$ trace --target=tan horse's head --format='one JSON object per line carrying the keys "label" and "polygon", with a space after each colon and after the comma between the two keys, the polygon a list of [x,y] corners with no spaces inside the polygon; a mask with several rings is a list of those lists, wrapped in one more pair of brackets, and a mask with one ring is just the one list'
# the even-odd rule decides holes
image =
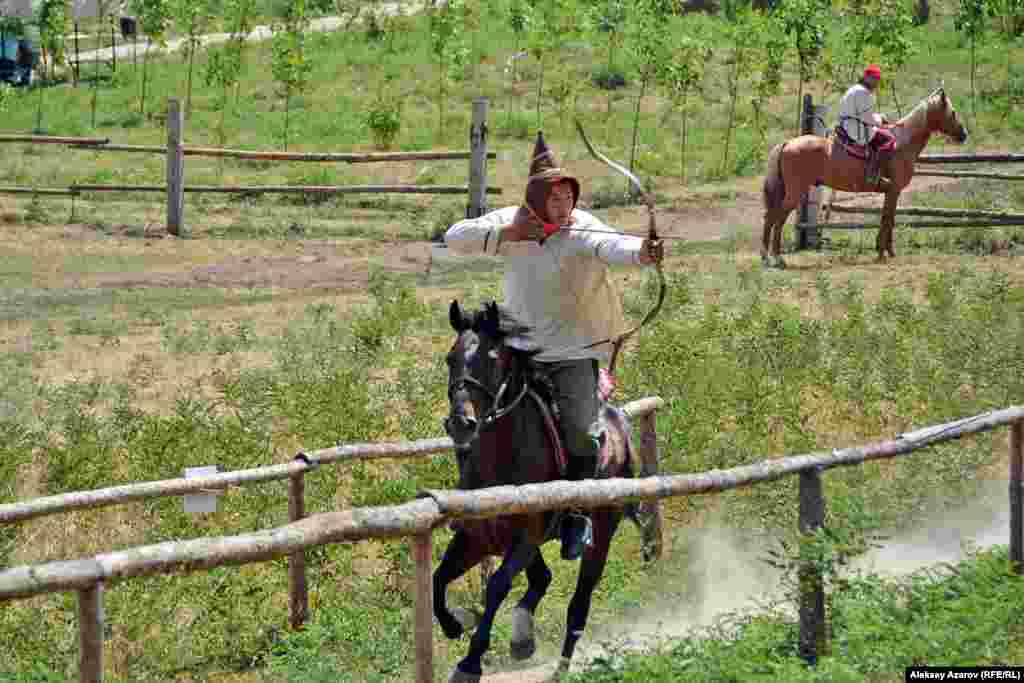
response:
{"label": "tan horse's head", "polygon": [[940,87],[928,97],[925,103],[926,120],[929,132],[940,133],[945,135],[952,140],[958,143],[966,142],[968,135],[967,128],[959,119],[956,111],[951,101],[945,93],[944,88]]}

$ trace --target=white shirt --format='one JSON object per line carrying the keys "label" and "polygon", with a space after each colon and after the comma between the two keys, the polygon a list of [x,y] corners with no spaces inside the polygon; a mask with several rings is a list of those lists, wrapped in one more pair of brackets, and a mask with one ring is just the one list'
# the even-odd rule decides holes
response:
{"label": "white shirt", "polygon": [[[588,349],[582,347],[615,336],[626,330],[620,299],[609,277],[609,264],[640,265],[643,239],[639,237],[562,229],[550,236],[541,244],[534,241],[511,241],[499,243],[500,230],[511,223],[519,207],[514,206],[497,210],[475,219],[466,219],[455,224],[445,233],[445,242],[454,251],[461,254],[502,255],[506,262],[504,287],[506,300],[504,305],[517,320],[531,328],[529,341],[510,339],[508,344],[517,348],[542,348],[535,360],[546,362],[584,359],[609,360],[610,343]],[[572,228],[611,231],[602,221],[585,211],[574,209]]]}
{"label": "white shirt", "polygon": [[874,95],[864,85],[857,83],[848,89],[840,101],[838,114],[839,124],[853,140],[860,144],[867,144],[873,135],[878,125],[875,115]]}

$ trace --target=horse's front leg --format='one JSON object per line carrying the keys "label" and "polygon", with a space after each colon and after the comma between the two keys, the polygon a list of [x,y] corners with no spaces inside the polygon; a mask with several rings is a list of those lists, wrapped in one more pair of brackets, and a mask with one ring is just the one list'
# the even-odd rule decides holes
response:
{"label": "horse's front leg", "polygon": [[482,658],[490,646],[490,637],[494,618],[500,606],[510,591],[514,577],[532,563],[539,550],[538,546],[525,540],[518,542],[507,552],[499,569],[492,575],[487,587],[487,604],[479,625],[473,635],[467,656],[460,661],[449,679],[449,683],[479,683],[482,676]]}
{"label": "horse's front leg", "polygon": [[542,553],[538,552],[533,561],[527,568],[528,589],[512,612],[513,624],[513,630],[511,644],[511,654],[514,659],[521,660],[527,659],[533,655],[536,649],[536,642],[534,632],[534,613],[540,601],[545,594],[552,580],[552,572],[546,564]]}
{"label": "horse's front leg", "polygon": [[472,544],[464,531],[458,531],[450,543],[438,568],[433,575],[433,603],[434,613],[446,637],[456,639],[463,635],[466,625],[447,608],[446,599],[447,586],[478,564],[483,557],[482,553]]}
{"label": "horse's front leg", "polygon": [[895,216],[900,194],[899,190],[894,191],[890,190],[885,196],[882,222],[885,233],[885,240],[882,246],[887,252],[889,257],[895,257],[893,245],[893,237],[895,220]]}
{"label": "horse's front leg", "polygon": [[582,559],[576,589],[568,607],[567,616],[567,627],[560,660],[556,676],[567,673],[578,641],[583,634],[589,614],[593,591],[601,580],[606,563],[611,541],[622,517],[622,511],[618,509],[594,510],[594,544],[587,550]]}

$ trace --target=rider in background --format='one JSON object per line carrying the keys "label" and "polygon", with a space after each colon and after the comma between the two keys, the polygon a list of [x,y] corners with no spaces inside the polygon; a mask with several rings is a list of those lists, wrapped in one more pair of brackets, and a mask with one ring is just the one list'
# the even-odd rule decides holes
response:
{"label": "rider in background", "polygon": [[[511,315],[531,329],[528,342],[508,340],[510,347],[541,350],[532,360],[550,377],[555,393],[553,398],[569,458],[567,479],[578,480],[595,477],[599,451],[604,435],[599,425],[599,363],[609,360],[608,343],[592,349],[586,346],[617,336],[625,328],[621,302],[609,277],[609,265],[651,265],[663,259],[661,243],[613,232],[598,218],[576,207],[580,193],[579,181],[563,171],[538,131],[523,205],[494,210],[479,218],[462,220],[449,228],[443,239],[454,252],[470,255],[501,255],[505,258],[504,305]],[[578,559],[588,541],[589,519],[583,515],[566,515],[561,530],[563,559]]]}
{"label": "rider in background", "polygon": [[870,187],[878,184],[882,162],[888,158],[887,153],[880,150],[893,138],[892,133],[882,127],[889,123],[888,119],[882,114],[875,112],[875,92],[881,79],[881,71],[879,65],[871,64],[866,68],[860,81],[849,88],[840,100],[838,113],[839,121],[838,125],[853,142],[866,146],[868,153],[866,173],[866,182]]}

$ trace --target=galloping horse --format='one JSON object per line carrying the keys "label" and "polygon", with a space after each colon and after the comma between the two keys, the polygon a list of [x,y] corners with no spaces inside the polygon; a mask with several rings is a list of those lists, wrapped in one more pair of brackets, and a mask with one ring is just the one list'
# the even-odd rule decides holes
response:
{"label": "galloping horse", "polygon": [[[556,430],[534,375],[530,359],[534,352],[513,349],[504,342],[510,337],[527,338],[529,330],[519,325],[493,303],[469,317],[455,300],[450,307],[450,321],[458,336],[448,355],[450,415],[444,424],[454,443],[460,471],[460,489],[535,483],[562,479],[561,451]],[[504,557],[486,587],[486,605],[473,634],[468,654],[460,661],[449,679],[450,683],[477,683],[482,675],[481,659],[489,648],[493,619],[518,573],[525,569],[529,587],[513,611],[512,657],[528,659],[535,650],[533,614],[553,578],[539,547],[556,536],[560,512],[547,512],[459,522],[454,526],[456,533],[433,577],[434,612],[446,637],[457,640],[468,627],[465,609],[454,615],[446,605],[446,587],[491,554]],[[576,589],[570,603],[558,675],[568,670],[572,655],[586,624],[593,592],[602,577],[612,538],[625,512],[638,524],[647,543],[650,527],[643,523],[635,506],[599,508],[592,511],[593,541],[581,558]],[[609,406],[602,412],[607,431],[598,470],[609,477],[632,477],[629,419],[620,411]]]}
{"label": "galloping horse", "polygon": [[901,192],[911,181],[916,160],[933,133],[940,133],[959,143],[966,142],[968,133],[941,86],[920,103],[906,116],[890,127],[896,138],[895,152],[883,169],[888,171],[888,178],[881,178],[875,186],[868,186],[865,179],[865,162],[832,139],[813,135],[804,135],[779,144],[770,151],[763,191],[765,209],[762,260],[769,266],[786,267],[780,255],[782,229],[789,215],[798,204],[802,195],[813,186],[820,184],[840,191],[881,193],[885,195],[884,208],[876,244],[880,261],[895,256],[892,240],[896,206]]}

